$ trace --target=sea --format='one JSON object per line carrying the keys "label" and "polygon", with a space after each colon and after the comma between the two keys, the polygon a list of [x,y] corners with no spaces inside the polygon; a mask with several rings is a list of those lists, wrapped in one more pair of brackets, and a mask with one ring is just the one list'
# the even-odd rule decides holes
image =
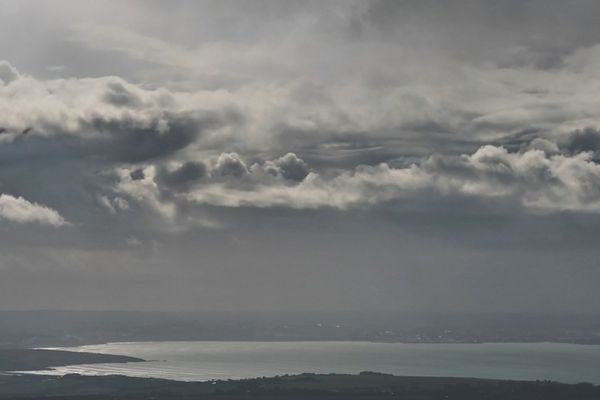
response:
{"label": "sea", "polygon": [[378,372],[406,376],[426,376],[467,377],[518,380],[549,380],[567,383],[588,382],[600,385],[600,345],[586,345],[551,343],[493,343],[471,344],[384,343],[364,342],[222,342],[210,341],[180,342],[128,342],[56,348],[62,350],[132,356],[148,360],[144,362],[78,365],[60,367],[32,373],[50,375],[78,374],[87,375],[111,375],[116,374],[134,377],[148,377],[187,381],[202,381],[250,378],[305,373],[344,373],[355,374],[364,371]]}

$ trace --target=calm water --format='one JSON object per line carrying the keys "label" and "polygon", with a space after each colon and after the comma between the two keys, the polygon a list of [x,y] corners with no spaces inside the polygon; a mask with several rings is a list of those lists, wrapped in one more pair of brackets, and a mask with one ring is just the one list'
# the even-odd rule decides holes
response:
{"label": "calm water", "polygon": [[88,375],[118,374],[142,377],[155,377],[189,381],[198,381],[216,379],[232,379],[314,372],[356,373],[367,370],[403,375],[424,376],[449,376],[528,380],[545,379],[573,383],[585,381],[600,384],[600,346],[545,343],[524,344],[413,344],[355,342],[135,342],[131,343],[113,343],[61,349],[65,350],[134,356],[152,361],[139,363],[81,365],[57,368],[51,371],[39,371],[40,374],[57,374],[76,373]]}

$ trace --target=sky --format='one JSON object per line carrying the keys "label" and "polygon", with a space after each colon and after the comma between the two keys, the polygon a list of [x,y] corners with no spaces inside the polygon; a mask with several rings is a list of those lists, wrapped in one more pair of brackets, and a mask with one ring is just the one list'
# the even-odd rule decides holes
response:
{"label": "sky", "polygon": [[228,311],[394,311],[600,313],[600,249],[600,24],[600,2],[589,0],[484,0],[202,1],[0,1],[0,309],[71,309]]}

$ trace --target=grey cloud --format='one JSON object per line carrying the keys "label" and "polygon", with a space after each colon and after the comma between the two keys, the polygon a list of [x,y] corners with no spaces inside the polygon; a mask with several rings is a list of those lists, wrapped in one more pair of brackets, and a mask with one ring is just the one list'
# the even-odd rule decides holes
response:
{"label": "grey cloud", "polygon": [[4,84],[8,84],[15,80],[19,77],[19,74],[17,70],[6,61],[0,60],[0,79]]}
{"label": "grey cloud", "polygon": [[[598,311],[597,272],[594,268],[600,213],[597,129],[600,125],[600,47],[599,2],[590,0],[424,1],[238,1],[218,0],[159,2],[89,2],[57,0],[51,3],[14,1],[14,13],[0,13],[0,47],[11,64],[0,62],[0,190],[5,196],[0,226],[0,268],[16,271],[0,280],[2,303],[5,307],[53,305],[65,307],[155,307],[260,308],[313,306],[325,308],[368,307],[521,309],[523,303],[548,312],[564,306],[555,295],[571,278],[575,289],[568,308]],[[38,225],[59,225],[62,219],[73,224],[50,235]],[[39,270],[68,272],[40,280]],[[127,238],[138,238],[142,246],[126,247]],[[150,251],[154,240],[162,244],[157,252]]]}
{"label": "grey cloud", "polygon": [[145,177],[143,169],[139,168],[132,171],[131,171],[130,175],[131,179],[136,180],[141,180]]}
{"label": "grey cloud", "polygon": [[[543,69],[560,67],[564,62],[564,57],[580,47],[592,46],[597,43],[600,31],[592,16],[599,11],[598,4],[591,0],[578,0],[571,2],[532,0],[525,1],[515,0],[496,2],[492,4],[481,1],[461,0],[441,3],[433,0],[413,1],[378,0],[370,3],[362,20],[370,26],[383,30],[389,35],[395,32],[406,35],[422,33],[424,37],[422,45],[427,46],[432,41],[440,46],[439,51],[449,52],[451,57],[465,57],[482,61],[494,60],[502,67],[515,67],[528,65]],[[578,21],[575,23],[565,23],[565,21]]]}
{"label": "grey cloud", "polygon": [[110,212],[110,213],[115,214],[121,211],[129,209],[129,202],[121,197],[110,197],[106,195],[102,195],[98,197],[98,202]]}
{"label": "grey cloud", "polygon": [[574,48],[568,49],[564,49],[552,47],[517,47],[512,51],[508,51],[507,54],[500,58],[497,63],[499,68],[523,68],[532,67],[537,69],[546,70],[556,69],[564,67],[566,59]]}
{"label": "grey cloud", "polygon": [[[600,168],[587,153],[568,155],[555,153],[549,141],[518,152],[510,152],[502,147],[487,145],[466,156],[432,155],[420,163],[402,167],[391,167],[387,162],[374,166],[359,166],[354,169],[333,173],[307,172],[306,165],[294,155],[289,154],[276,160],[254,165],[248,170],[237,153],[222,153],[209,172],[192,166],[172,171],[173,177],[159,169],[155,179],[157,184],[179,189],[168,201],[212,206],[303,209],[336,208],[342,210],[359,207],[376,208],[387,203],[399,201],[419,201],[421,197],[436,196],[443,200],[457,197],[486,199],[490,201],[503,201],[532,212],[560,212],[565,211],[600,213]],[[165,203],[156,192],[148,191],[147,181],[137,185],[131,180],[128,184],[118,186],[124,195],[139,196],[155,208]],[[283,168],[300,168],[291,178],[283,176]],[[205,178],[200,186],[188,185],[201,175]],[[222,176],[236,177],[236,179],[223,181]],[[543,144],[544,149],[535,149]],[[280,175],[285,179],[275,179]]]}
{"label": "grey cloud", "polygon": [[530,128],[532,129],[525,129],[509,135],[503,137],[489,144],[500,146],[507,148],[510,151],[516,151],[523,150],[531,146],[532,143],[539,139],[543,139],[542,137],[544,132],[538,129]]}
{"label": "grey cloud", "polygon": [[571,154],[575,154],[583,152],[592,152],[596,154],[600,149],[600,131],[589,127],[582,130],[577,130],[571,133],[561,141],[560,145],[564,150]]}
{"label": "grey cloud", "polygon": [[199,140],[207,132],[230,126],[238,126],[243,120],[243,115],[230,104],[208,109],[202,108],[210,103],[195,104],[194,99],[187,95],[172,93],[164,89],[148,90],[114,77],[103,78],[41,81],[28,76],[19,75],[17,79],[0,91],[0,98],[6,100],[0,108],[0,116],[5,123],[0,142],[9,143],[22,140],[36,140],[45,139],[70,146],[74,154],[84,154],[124,162],[139,162],[171,155]]}
{"label": "grey cloud", "polygon": [[33,203],[21,197],[16,197],[6,194],[0,194],[0,219],[7,221],[18,223],[35,223],[44,225],[59,226],[68,225],[68,222],[56,211],[43,205],[37,203]]}
{"label": "grey cloud", "polygon": [[192,184],[207,176],[207,168],[205,164],[201,162],[190,161],[184,163],[176,168],[171,170],[165,167],[161,167],[158,171],[156,177],[156,182],[160,185],[166,186],[168,188],[183,191],[189,190]]}
{"label": "grey cloud", "polygon": [[559,148],[557,144],[551,141],[541,138],[535,138],[529,143],[528,148],[535,150],[540,150],[550,155],[559,153],[560,152]]}
{"label": "grey cloud", "polygon": [[274,175],[278,175],[281,174],[286,179],[297,181],[302,181],[308,174],[310,172],[307,164],[293,153],[287,153],[287,154],[275,160],[266,162],[264,166],[265,171]]}
{"label": "grey cloud", "polygon": [[217,159],[212,169],[212,173],[215,175],[240,177],[248,173],[248,168],[244,162],[237,153],[233,152],[231,153],[222,153]]}
{"label": "grey cloud", "polygon": [[140,162],[162,157],[172,154],[186,147],[199,138],[203,130],[217,127],[223,123],[218,115],[212,115],[199,112],[192,112],[188,113],[164,113],[161,118],[150,122],[149,126],[140,126],[137,121],[126,117],[113,120],[100,117],[87,121],[80,121],[84,130],[88,128],[103,135],[97,139],[97,147],[95,151],[101,150],[108,157],[127,162]]}
{"label": "grey cloud", "polygon": [[471,155],[456,157],[431,157],[420,165],[414,165],[404,168],[391,168],[386,163],[375,166],[362,166],[353,171],[344,172],[332,178],[321,177],[317,174],[310,174],[300,183],[292,187],[274,183],[267,184],[261,183],[250,189],[223,186],[218,183],[205,185],[187,194],[185,198],[196,203],[231,207],[285,207],[301,209],[328,207],[343,209],[360,206],[374,206],[378,204],[426,195],[432,191],[442,196],[461,196],[493,199],[509,199],[527,209],[554,212],[559,211],[600,212],[600,175],[600,168],[585,153],[572,156],[550,155],[538,150],[529,150],[522,153],[509,153],[504,147],[484,146]]}
{"label": "grey cloud", "polygon": [[127,89],[122,83],[118,82],[111,82],[107,84],[107,91],[104,96],[104,100],[109,103],[115,106],[128,107],[134,108],[138,107],[142,105],[142,101],[138,96]]}
{"label": "grey cloud", "polygon": [[222,153],[216,157],[201,161],[186,161],[179,163],[150,164],[143,168],[132,169],[127,167],[119,168],[112,172],[119,178],[114,191],[148,207],[172,222],[190,212],[190,207],[195,202],[190,202],[186,197],[200,188],[216,185],[232,191],[243,190],[253,191],[257,188],[280,185],[291,189],[310,174],[307,164],[293,153],[288,153],[278,158],[255,163],[249,168],[240,155],[234,153]]}

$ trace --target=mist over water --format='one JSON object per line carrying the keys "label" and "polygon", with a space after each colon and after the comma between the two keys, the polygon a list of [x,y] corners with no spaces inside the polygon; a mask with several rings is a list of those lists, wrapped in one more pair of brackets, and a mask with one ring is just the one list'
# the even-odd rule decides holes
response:
{"label": "mist over water", "polygon": [[234,379],[304,373],[358,373],[364,371],[371,371],[410,376],[441,376],[523,380],[552,380],[567,383],[591,382],[600,385],[600,345],[581,345],[550,343],[456,344],[420,344],[353,342],[130,342],[60,348],[64,350],[124,355],[142,358],[149,361],[139,363],[82,365],[62,367],[34,372],[38,374],[59,375],[71,373],[86,375],[108,375],[117,374],[129,376],[162,378],[185,381],[201,381],[217,379]]}

